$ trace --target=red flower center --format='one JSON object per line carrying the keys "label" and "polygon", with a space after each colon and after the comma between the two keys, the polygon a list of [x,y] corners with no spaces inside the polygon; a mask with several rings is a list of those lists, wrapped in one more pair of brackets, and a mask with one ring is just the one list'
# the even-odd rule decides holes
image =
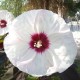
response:
{"label": "red flower center", "polygon": [[3,42],[1,42],[0,45],[0,49],[4,48],[3,47]]}
{"label": "red flower center", "polygon": [[0,27],[2,28],[6,27],[7,22],[4,20],[0,20]]}
{"label": "red flower center", "polygon": [[37,32],[35,35],[34,33],[31,37],[31,40],[29,44],[30,44],[30,48],[35,49],[35,50],[37,53],[41,53],[47,49],[49,48],[49,41],[47,35],[43,33],[38,34]]}

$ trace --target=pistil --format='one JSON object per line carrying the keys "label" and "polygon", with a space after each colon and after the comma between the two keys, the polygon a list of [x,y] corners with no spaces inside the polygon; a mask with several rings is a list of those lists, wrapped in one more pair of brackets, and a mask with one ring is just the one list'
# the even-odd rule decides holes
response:
{"label": "pistil", "polygon": [[34,43],[34,47],[39,48],[42,46],[42,41],[40,40]]}

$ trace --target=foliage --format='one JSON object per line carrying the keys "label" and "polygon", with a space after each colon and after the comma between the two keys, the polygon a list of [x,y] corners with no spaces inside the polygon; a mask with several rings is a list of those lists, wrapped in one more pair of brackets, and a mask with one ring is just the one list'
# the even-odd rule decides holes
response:
{"label": "foliage", "polygon": [[75,62],[77,65],[76,69],[79,74],[80,74],[80,60],[76,60]]}
{"label": "foliage", "polygon": [[37,77],[33,77],[29,75],[26,77],[26,80],[38,80],[38,78]]}
{"label": "foliage", "polygon": [[5,71],[4,64],[3,64],[1,65],[0,66],[0,77],[2,77],[4,75]]}
{"label": "foliage", "polygon": [[75,8],[78,10],[80,10],[80,2],[78,2],[77,4],[76,2]]}
{"label": "foliage", "polygon": [[71,16],[75,16],[75,14],[78,10],[79,8],[80,10],[80,2],[77,3],[72,0],[64,0],[64,4],[66,7],[68,11],[68,15]]}
{"label": "foliage", "polygon": [[19,16],[17,15],[21,14],[21,12],[22,4],[23,0],[6,0],[1,3],[1,8],[7,10],[11,12],[16,16]]}
{"label": "foliage", "polygon": [[7,70],[5,66],[7,65],[7,57],[4,56],[6,56],[5,53],[1,53],[0,51],[0,79],[3,75],[4,77],[4,75]]}
{"label": "foliage", "polygon": [[64,3],[64,4],[67,8],[69,17],[70,16],[74,16],[76,11],[75,6],[75,2],[74,4],[73,0],[65,0]]}

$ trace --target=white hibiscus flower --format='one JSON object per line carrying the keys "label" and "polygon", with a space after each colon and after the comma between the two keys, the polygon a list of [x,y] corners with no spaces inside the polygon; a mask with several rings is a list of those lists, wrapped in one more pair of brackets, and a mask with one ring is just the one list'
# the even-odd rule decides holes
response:
{"label": "white hibiscus flower", "polygon": [[11,13],[6,10],[0,10],[0,35],[3,35],[7,33],[8,31],[8,27],[11,23],[11,22],[14,18],[15,17],[11,14],[13,13]]}
{"label": "white hibiscus flower", "polygon": [[73,64],[74,60],[76,56],[77,50],[75,42],[69,28],[66,24],[64,20],[59,16],[51,11],[41,9],[39,10],[32,10],[24,13],[17,17],[13,22],[10,29],[10,34],[5,38],[4,43],[5,53],[6,51],[7,56],[13,64],[13,65],[17,67],[22,71],[27,73],[33,76],[37,76],[37,77],[46,75],[50,75],[56,72],[60,72],[60,73],[64,71]]}

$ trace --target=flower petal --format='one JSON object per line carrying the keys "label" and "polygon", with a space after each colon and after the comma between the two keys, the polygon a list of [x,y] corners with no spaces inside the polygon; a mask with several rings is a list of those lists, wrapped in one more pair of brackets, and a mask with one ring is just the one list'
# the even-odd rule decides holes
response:
{"label": "flower petal", "polygon": [[[38,75],[43,75],[45,70],[43,69],[44,67],[43,68],[44,64],[43,60],[44,60],[42,56],[37,54],[36,56],[31,62],[23,64],[22,66],[20,62],[20,65],[18,65],[19,69],[21,68],[21,70],[25,71],[23,72],[28,72],[29,74],[37,76]],[[25,68],[26,66],[26,70]]]}
{"label": "flower petal", "polygon": [[[72,65],[76,56],[77,52],[77,48],[73,38],[72,39],[72,35],[71,32],[66,32],[68,33],[62,33],[50,35],[49,38],[51,43],[50,47],[50,51],[55,52],[53,54],[58,57],[54,59],[58,59],[60,61],[62,62],[55,62],[60,65],[59,66],[58,72],[62,72],[68,68],[68,67]],[[63,65],[64,65],[64,66],[63,67]]]}
{"label": "flower petal", "polygon": [[[65,53],[65,49],[69,51],[66,51],[66,54],[63,53],[63,49],[61,53],[62,55],[62,52],[65,56],[67,54],[71,55],[75,56],[73,54],[77,55],[75,53],[77,48],[74,40],[71,32],[65,32],[67,33],[62,33],[54,34],[49,36],[50,43],[53,44],[50,46],[57,50],[54,51],[61,51],[56,49],[61,49],[62,49],[63,47]],[[73,49],[74,49],[74,50],[73,51]],[[67,52],[68,52],[69,53],[67,53]],[[58,52],[58,54],[59,54],[59,53]],[[61,48],[61,47],[62,47],[62,48]]]}
{"label": "flower petal", "polygon": [[4,43],[4,48],[6,53],[10,60],[12,60],[13,64],[15,65],[17,62],[17,60],[24,56],[27,51],[29,48],[28,44],[29,46],[28,41],[27,39],[26,42],[23,40],[17,37],[17,34],[16,36],[14,32],[13,34],[10,34],[5,38]]}
{"label": "flower petal", "polygon": [[51,11],[45,10],[40,10],[37,14],[34,25],[36,28],[35,28],[38,33],[43,32],[47,33],[49,35],[53,33],[63,32],[70,31],[69,27],[68,27],[63,19],[56,14]]}

